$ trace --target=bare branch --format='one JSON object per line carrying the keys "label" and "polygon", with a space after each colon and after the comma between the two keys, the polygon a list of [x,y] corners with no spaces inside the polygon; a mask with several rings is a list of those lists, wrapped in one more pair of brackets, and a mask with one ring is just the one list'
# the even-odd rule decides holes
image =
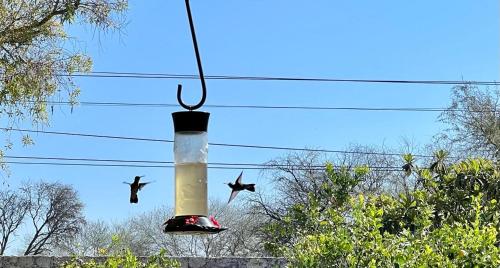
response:
{"label": "bare branch", "polygon": [[69,237],[71,237],[78,233],[80,227],[84,220],[82,213],[83,205],[79,199],[76,192],[69,186],[58,183],[49,183],[42,182],[33,184],[25,184],[21,189],[28,202],[28,214],[33,224],[34,232],[25,250],[24,255],[36,255],[49,251],[49,246]]}
{"label": "bare branch", "polygon": [[0,244],[0,255],[3,255],[6,249],[11,235],[15,233],[23,221],[27,211],[27,203],[25,199],[21,196],[15,192],[6,190],[2,190],[0,193],[0,237],[1,235]]}
{"label": "bare branch", "polygon": [[489,158],[500,159],[500,114],[497,112],[500,94],[498,90],[492,90],[488,88],[481,88],[471,85],[462,85],[454,88],[452,99],[452,103],[447,111],[443,112],[440,116],[440,121],[450,126],[442,134],[436,137],[437,142],[444,142],[447,148],[456,148],[456,152],[452,152],[457,156],[465,158],[469,156],[481,156]]}

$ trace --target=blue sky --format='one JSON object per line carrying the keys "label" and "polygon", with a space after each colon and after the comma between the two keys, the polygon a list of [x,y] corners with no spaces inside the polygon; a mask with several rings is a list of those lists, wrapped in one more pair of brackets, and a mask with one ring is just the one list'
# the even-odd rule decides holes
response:
{"label": "blue sky", "polygon": [[[292,1],[274,0],[205,1],[193,0],[191,2],[205,74],[214,75],[328,77],[333,78],[435,80],[499,80],[499,70],[499,2],[491,0],[479,1]],[[208,139],[213,142],[338,149],[345,149],[349,144],[382,145],[397,148],[404,137],[424,145],[443,127],[436,121],[438,113],[265,110],[201,108],[211,113]],[[104,71],[196,74],[197,70],[183,1],[131,1],[127,16],[129,22],[123,34],[112,33],[96,35],[90,27],[71,27],[71,33],[83,41],[79,45],[94,59],[94,71]],[[447,107],[452,87],[445,85],[423,85],[235,81],[208,80],[207,104],[381,107]],[[11,165],[12,176],[6,179],[12,188],[24,180],[58,181],[74,185],[86,205],[85,211],[87,218],[115,221],[164,205],[173,205],[173,169],[42,166]],[[81,107],[71,112],[68,107],[56,108],[48,130],[168,139],[173,139],[171,113],[182,108]],[[41,135],[33,135],[36,145],[24,148],[17,143],[9,155],[18,155],[172,161],[172,144]],[[182,81],[185,102],[197,103],[200,92],[199,81],[147,79],[80,78],[76,80],[81,88],[80,101],[167,103],[176,103],[176,84]],[[209,162],[260,163],[285,155],[284,151],[210,147]],[[220,183],[230,181],[239,174],[239,170],[209,170],[209,197],[227,199],[230,189]],[[140,192],[138,205],[128,204],[128,187],[121,182],[143,174],[156,182]],[[256,182],[263,191],[271,187],[257,171],[245,171],[244,182]]]}

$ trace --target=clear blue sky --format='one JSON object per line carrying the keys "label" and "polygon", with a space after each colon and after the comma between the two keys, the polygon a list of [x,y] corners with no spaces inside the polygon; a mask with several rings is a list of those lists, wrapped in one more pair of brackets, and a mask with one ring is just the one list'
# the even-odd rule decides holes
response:
{"label": "clear blue sky", "polygon": [[[499,62],[499,2],[494,0],[474,1],[338,1],[325,0],[307,1],[262,0],[210,1],[192,0],[191,4],[205,73],[210,75],[278,76],[322,77],[364,79],[457,80],[499,80]],[[351,143],[397,147],[404,136],[421,144],[427,143],[442,127],[436,120],[438,113],[365,112],[357,111],[299,111],[226,109],[204,108],[210,113],[209,140],[214,142],[339,149],[344,149]],[[110,71],[196,74],[197,70],[183,1],[145,1],[131,0],[128,15],[129,22],[124,34],[105,34],[98,38],[90,28],[73,27],[71,32],[85,42],[79,45],[94,59],[94,71]],[[330,83],[226,81],[209,80],[207,104],[220,104],[397,107],[444,107],[449,105],[451,86]],[[85,214],[90,219],[116,221],[159,206],[173,204],[173,169],[40,166],[11,165],[12,176],[6,179],[13,188],[23,179],[57,181],[74,185],[86,205]],[[56,108],[49,130],[169,139],[174,138],[170,114],[181,108],[76,107],[72,114],[68,107]],[[17,143],[9,155],[18,155],[172,161],[172,144],[41,135],[33,135],[36,145],[24,148]],[[176,103],[176,86],[179,80],[81,78],[76,80],[82,89],[81,101]],[[282,151],[210,147],[209,162],[263,162],[286,154]],[[239,174],[239,170],[209,170],[209,197],[228,199],[229,189],[221,183],[232,180]],[[128,187],[121,182],[143,174],[156,182],[140,192],[138,205],[128,204]],[[185,102],[197,102],[200,92],[199,81],[183,81]],[[263,190],[271,188],[258,172],[245,171],[244,182],[255,182]]]}

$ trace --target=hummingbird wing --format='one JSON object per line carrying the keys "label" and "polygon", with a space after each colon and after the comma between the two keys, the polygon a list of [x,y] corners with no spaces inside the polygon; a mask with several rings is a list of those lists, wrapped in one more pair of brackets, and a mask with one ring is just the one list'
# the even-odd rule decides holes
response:
{"label": "hummingbird wing", "polygon": [[236,197],[239,192],[240,191],[235,191],[234,189],[231,193],[228,203],[228,204]]}
{"label": "hummingbird wing", "polygon": [[153,182],[152,180],[152,182],[148,182],[140,183],[138,185],[138,190],[140,190],[146,185]]}
{"label": "hummingbird wing", "polygon": [[127,182],[122,182],[125,184],[131,185],[131,183]]}
{"label": "hummingbird wing", "polygon": [[242,177],[243,171],[242,171],[236,180],[235,183],[237,185],[242,183],[241,180],[242,182]]}

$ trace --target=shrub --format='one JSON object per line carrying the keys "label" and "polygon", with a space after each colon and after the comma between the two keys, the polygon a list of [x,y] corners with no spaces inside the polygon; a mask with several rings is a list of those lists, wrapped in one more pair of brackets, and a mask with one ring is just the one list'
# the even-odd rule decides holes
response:
{"label": "shrub", "polygon": [[120,240],[117,236],[113,236],[112,243],[109,248],[100,250],[100,253],[104,255],[111,251],[113,252],[110,256],[106,256],[105,262],[96,262],[94,259],[86,260],[80,257],[75,257],[69,262],[65,263],[60,267],[65,268],[140,268],[174,268],[181,267],[181,265],[177,260],[173,260],[165,256],[165,251],[161,250],[158,254],[148,257],[147,262],[145,263],[141,262],[138,257],[134,255],[130,249],[120,249],[116,250],[117,246],[120,245]]}
{"label": "shrub", "polygon": [[[419,185],[414,191],[396,196],[380,194],[366,197],[362,195],[354,196],[350,190],[366,171],[362,169],[352,171],[327,169],[327,173],[332,180],[332,184],[325,184],[321,195],[310,195],[307,203],[292,205],[283,221],[270,223],[265,230],[275,238],[268,240],[267,247],[275,254],[287,257],[292,267],[500,267],[499,212],[498,207],[500,171],[497,165],[489,161],[480,159],[471,159],[449,166],[442,162],[432,164],[430,169],[420,169],[412,167],[411,172],[415,174]],[[288,244],[281,243],[285,237]]]}

